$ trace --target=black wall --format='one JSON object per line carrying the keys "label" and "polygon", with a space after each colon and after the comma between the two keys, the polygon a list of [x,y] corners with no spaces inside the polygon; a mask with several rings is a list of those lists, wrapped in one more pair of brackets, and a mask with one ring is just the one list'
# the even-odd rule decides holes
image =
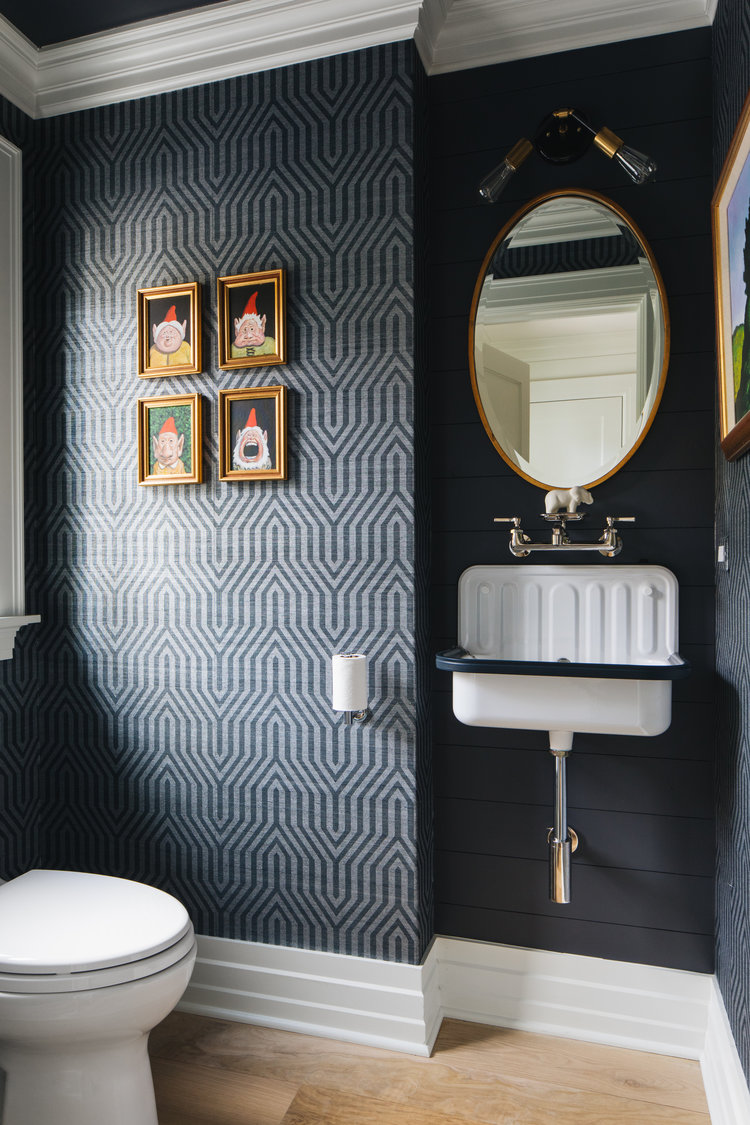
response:
{"label": "black wall", "polygon": [[[719,716],[717,766],[717,926],[716,971],[746,1076],[750,1077],[750,1028],[746,1017],[750,995],[750,846],[747,832],[750,819],[750,743],[747,726],[750,698],[748,678],[748,593],[750,585],[750,459],[747,454],[731,464],[717,451],[717,534],[728,543],[730,562],[729,571],[719,571],[717,583],[717,670],[719,674]],[[750,10],[744,0],[720,0],[714,24],[714,173],[718,176],[750,85]]]}
{"label": "black wall", "polygon": [[[554,773],[544,734],[463,727],[452,716],[449,674],[434,673],[437,908],[436,929],[443,934],[704,971],[712,970],[714,836],[712,786],[713,738],[713,317],[709,204],[711,192],[711,35],[708,29],[572,52],[437,77],[430,81],[431,141],[431,318],[428,355],[433,455],[433,648],[444,647],[456,638],[456,581],[467,565],[511,562],[506,532],[493,529],[493,516],[522,515],[526,529],[549,535],[541,526],[542,493],[513,473],[494,451],[480,423],[471,394],[467,361],[468,310],[481,260],[494,235],[522,203],[545,190],[576,186],[598,190],[629,212],[653,248],[666,284],[672,323],[672,356],[664,398],[650,434],[625,469],[597,488],[588,522],[591,533],[608,514],[635,515],[638,523],[624,532],[624,552],[602,566],[646,562],[668,566],[681,586],[681,651],[695,666],[691,678],[675,685],[672,726],[659,738],[577,736],[568,769],[570,820],[583,839],[574,863],[572,903],[557,906],[547,901],[546,828],[550,823]],[[476,184],[510,147],[554,108],[577,105],[659,161],[657,182],[637,189],[609,160],[594,150],[566,170],[530,158],[495,207],[477,203]],[[566,556],[572,562],[588,562],[592,556]]]}

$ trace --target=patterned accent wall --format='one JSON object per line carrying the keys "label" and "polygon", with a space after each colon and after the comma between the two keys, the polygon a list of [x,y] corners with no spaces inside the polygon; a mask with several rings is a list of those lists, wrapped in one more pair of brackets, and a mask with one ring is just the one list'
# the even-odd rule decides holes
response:
{"label": "patterned accent wall", "polygon": [[[750,1029],[747,1018],[750,991],[750,707],[748,601],[750,597],[750,458],[746,455],[728,464],[717,443],[717,538],[728,541],[729,571],[717,571],[717,668],[719,675],[719,713],[717,770],[717,918],[716,971],[745,1074],[750,1080]],[[718,177],[750,83],[750,11],[745,0],[719,0],[713,31],[714,63],[714,180]]]}
{"label": "patterned accent wall", "polygon": [[[424,760],[423,611],[426,503],[415,469],[415,231],[414,135],[418,108],[414,46],[406,42],[37,123],[35,141],[35,257],[30,317],[35,355],[27,393],[32,586],[28,607],[44,615],[38,634],[24,640],[17,668],[36,664],[41,784],[41,862],[130,876],[163,886],[184,899],[201,933],[414,962],[430,937],[429,819],[417,814],[429,776]],[[223,372],[217,367],[216,276],[277,267],[287,270],[288,364]],[[217,471],[217,391],[280,382],[289,388],[289,481],[221,483]],[[204,374],[142,381],[136,377],[136,288],[193,280],[202,283]],[[196,391],[204,396],[204,484],[139,488],[136,482],[136,398]],[[330,708],[330,655],[352,649],[369,654],[370,723],[349,728]]]}

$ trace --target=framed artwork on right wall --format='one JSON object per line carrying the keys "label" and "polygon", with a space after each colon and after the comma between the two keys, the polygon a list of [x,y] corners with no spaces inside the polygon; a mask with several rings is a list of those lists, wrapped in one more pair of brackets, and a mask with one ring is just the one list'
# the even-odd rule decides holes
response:
{"label": "framed artwork on right wall", "polygon": [[750,94],[748,94],[726,157],[711,205],[713,235],[721,441],[722,450],[729,461],[750,449]]}

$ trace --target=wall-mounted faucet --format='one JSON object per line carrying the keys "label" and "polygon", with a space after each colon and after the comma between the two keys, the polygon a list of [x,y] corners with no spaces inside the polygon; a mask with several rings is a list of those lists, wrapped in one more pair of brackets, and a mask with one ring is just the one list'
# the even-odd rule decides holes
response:
{"label": "wall-mounted faucet", "polygon": [[582,542],[571,541],[567,532],[567,524],[571,521],[579,521],[585,517],[586,513],[580,512],[557,512],[553,514],[542,514],[542,518],[553,524],[550,542],[533,542],[521,527],[521,517],[495,517],[494,523],[511,523],[509,548],[514,557],[521,558],[526,557],[533,551],[597,551],[605,557],[612,558],[619,554],[622,548],[622,540],[616,526],[621,522],[635,523],[635,516],[607,516],[605,528],[598,540]]}

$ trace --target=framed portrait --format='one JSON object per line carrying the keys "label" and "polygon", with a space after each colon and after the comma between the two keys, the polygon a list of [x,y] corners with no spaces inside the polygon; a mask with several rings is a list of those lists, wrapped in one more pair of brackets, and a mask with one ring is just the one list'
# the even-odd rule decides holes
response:
{"label": "framed portrait", "polygon": [[711,205],[713,238],[717,334],[717,349],[720,407],[721,446],[727,460],[732,460],[750,449],[750,269],[746,265],[750,260],[750,93],[746,100],[723,167]]}
{"label": "framed portrait", "polygon": [[143,378],[150,378],[199,373],[201,369],[201,336],[200,285],[196,282],[137,290],[138,375]]}
{"label": "framed portrait", "polygon": [[138,483],[145,485],[201,483],[202,477],[202,397],[198,394],[138,398],[137,408],[138,450]]}
{"label": "framed portrait", "polygon": [[285,275],[283,270],[269,271],[218,278],[219,366],[225,369],[286,363],[285,301]]}
{"label": "framed portrait", "polygon": [[286,418],[286,386],[271,386],[219,391],[219,439],[220,479],[224,481],[247,480],[279,480],[287,478]]}

